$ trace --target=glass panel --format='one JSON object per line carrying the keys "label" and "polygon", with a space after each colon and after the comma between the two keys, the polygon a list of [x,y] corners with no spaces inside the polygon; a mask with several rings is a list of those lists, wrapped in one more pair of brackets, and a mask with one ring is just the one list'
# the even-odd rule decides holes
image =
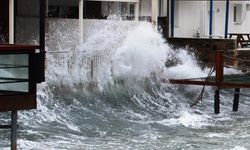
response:
{"label": "glass panel", "polygon": [[78,8],[79,2],[78,0],[49,0],[49,9],[48,16],[54,18],[79,18]]}
{"label": "glass panel", "polygon": [[4,0],[0,0],[0,44],[3,43],[8,43],[9,29],[9,4],[8,2],[10,1]]}
{"label": "glass panel", "polygon": [[0,55],[0,61],[1,59],[0,68],[0,95],[3,95],[3,93],[8,91],[17,92],[28,92],[28,87],[29,89],[28,82],[29,75],[28,64],[28,54],[9,54],[7,55]]}
{"label": "glass panel", "polygon": [[28,44],[32,44],[39,45],[39,0],[16,0],[16,5],[15,28],[15,43]]}

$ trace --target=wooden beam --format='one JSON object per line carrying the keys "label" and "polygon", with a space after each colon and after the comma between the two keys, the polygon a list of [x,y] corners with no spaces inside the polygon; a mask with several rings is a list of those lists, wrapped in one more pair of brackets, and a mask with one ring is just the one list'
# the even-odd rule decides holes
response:
{"label": "wooden beam", "polygon": [[224,61],[223,51],[218,51],[217,50],[215,59],[216,65],[215,63],[216,75],[216,82],[219,83],[223,82],[224,78],[224,69],[223,65]]}
{"label": "wooden beam", "polygon": [[21,95],[21,94],[19,95],[6,95],[0,96],[0,112],[7,111],[17,110],[32,109],[36,109],[36,94],[31,94],[27,95],[25,94]]}
{"label": "wooden beam", "polygon": [[246,83],[240,83],[224,82],[218,83],[214,81],[196,81],[192,80],[176,79],[170,79],[167,81],[162,81],[164,82],[172,84],[176,84],[189,85],[195,85],[204,86],[204,85],[208,86],[212,86],[216,87],[218,86],[222,88],[250,88],[250,84]]}

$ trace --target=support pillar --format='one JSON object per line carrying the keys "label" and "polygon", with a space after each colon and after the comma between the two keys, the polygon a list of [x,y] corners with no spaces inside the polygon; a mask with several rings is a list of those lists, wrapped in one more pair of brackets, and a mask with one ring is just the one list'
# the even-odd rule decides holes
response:
{"label": "support pillar", "polygon": [[220,96],[219,87],[216,91],[215,89],[214,102],[214,112],[215,114],[219,114],[220,112]]}
{"label": "support pillar", "polygon": [[225,23],[225,33],[224,38],[227,38],[228,36],[228,29],[229,15],[229,0],[226,0],[226,10]]}
{"label": "support pillar", "polygon": [[139,21],[139,16],[140,12],[139,14],[140,10],[140,1],[139,1],[135,3],[135,21]]}
{"label": "support pillar", "polygon": [[218,87],[216,91],[215,90],[214,103],[214,112],[215,114],[219,114],[220,112],[220,91],[219,91],[220,89],[219,84],[223,82],[224,78],[224,69],[223,65],[224,61],[224,55],[223,57],[224,52],[222,51],[216,51],[215,59],[216,65],[215,63],[216,75],[216,82],[218,85]]}
{"label": "support pillar", "polygon": [[234,98],[233,105],[233,110],[234,112],[238,111],[239,101],[240,92],[240,88],[235,88]]}
{"label": "support pillar", "polygon": [[84,4],[84,0],[79,0],[79,44],[81,45],[83,42],[83,14]]}
{"label": "support pillar", "polygon": [[171,20],[170,18],[171,22],[170,25],[171,23],[171,31],[170,36],[173,37],[174,37],[174,28],[175,16],[174,18],[175,14],[175,0],[171,0],[171,15],[170,13],[171,17],[170,16]]}
{"label": "support pillar", "polygon": [[152,14],[151,12],[151,19],[153,20],[151,20],[153,24],[157,26],[158,14],[158,0],[151,0],[151,10]]}
{"label": "support pillar", "polygon": [[17,148],[17,110],[13,110],[11,113],[11,150],[16,150]]}
{"label": "support pillar", "polygon": [[223,67],[224,61],[224,52],[222,51],[216,51],[215,62],[216,62],[215,66],[216,72],[216,81],[219,85],[222,81],[223,83],[224,77],[224,65]]}
{"label": "support pillar", "polygon": [[209,34],[210,38],[212,38],[213,24],[213,0],[210,0],[210,11],[209,24]]}
{"label": "support pillar", "polygon": [[10,44],[14,44],[14,0],[9,0],[9,42]]}
{"label": "support pillar", "polygon": [[169,25],[170,20],[169,22],[170,15],[169,17],[170,11],[169,13],[170,9],[170,2],[171,1],[167,0],[167,28],[168,26],[167,32],[167,36],[165,37],[169,38],[169,29],[170,23]]}

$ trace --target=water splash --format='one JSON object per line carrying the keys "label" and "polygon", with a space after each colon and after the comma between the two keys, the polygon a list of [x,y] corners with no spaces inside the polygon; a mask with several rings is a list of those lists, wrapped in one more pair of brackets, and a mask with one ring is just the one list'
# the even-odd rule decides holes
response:
{"label": "water splash", "polygon": [[[109,21],[85,20],[86,29],[84,43],[78,46],[77,35],[77,20],[65,21],[50,20],[50,32],[47,40],[48,48],[46,75],[47,81],[39,86],[38,95],[38,110],[24,111],[20,115],[20,149],[37,149],[41,147],[51,149],[144,149],[148,147],[154,149],[193,149],[210,147],[211,143],[200,144],[201,139],[205,138],[215,143],[219,141],[213,148],[219,148],[225,140],[221,139],[217,141],[209,137],[211,132],[226,132],[234,127],[227,125],[228,122],[232,123],[236,121],[230,116],[223,114],[217,117],[212,116],[212,95],[209,90],[205,94],[205,102],[193,110],[189,108],[189,103],[197,96],[200,89],[196,87],[182,87],[161,83],[161,79],[206,76],[207,70],[202,70],[197,64],[193,55],[184,50],[173,51],[150,23],[143,22]],[[229,110],[228,97],[223,98],[222,108]],[[7,147],[6,137],[0,147]],[[0,140],[7,135],[1,131]],[[235,145],[229,148],[235,147],[239,142],[235,140]],[[96,90],[90,87],[95,85]],[[66,32],[60,32],[66,28]],[[244,106],[250,106],[247,102]],[[169,64],[165,67],[167,61]],[[229,118],[224,120],[225,116]]]}

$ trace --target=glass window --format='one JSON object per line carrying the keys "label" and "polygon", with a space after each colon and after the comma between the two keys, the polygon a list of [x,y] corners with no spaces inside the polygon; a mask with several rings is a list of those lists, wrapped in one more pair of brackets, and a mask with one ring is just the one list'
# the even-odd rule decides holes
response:
{"label": "glass window", "polygon": [[7,0],[0,0],[0,44],[3,43],[8,43],[9,29],[9,4]]}
{"label": "glass window", "polygon": [[4,93],[15,92],[28,92],[29,88],[28,77],[29,79],[28,59],[29,61],[28,54],[0,54],[0,61],[1,59],[0,68],[0,95],[3,95]]}
{"label": "glass window", "polygon": [[40,8],[39,0],[16,0],[16,6],[18,7],[15,7],[16,11],[15,16],[15,43],[26,44],[39,45],[39,6]]}
{"label": "glass window", "polygon": [[78,4],[79,6],[79,1],[77,0],[49,0],[49,4],[48,17],[55,18],[79,18],[79,9]]}
{"label": "glass window", "polygon": [[250,11],[250,4],[246,4],[246,10],[249,11]]}
{"label": "glass window", "polygon": [[234,9],[233,14],[234,12],[233,16],[234,18],[233,19],[234,23],[240,24],[242,20],[242,4],[236,4],[234,5]]}
{"label": "glass window", "polygon": [[135,7],[134,3],[124,2],[112,2],[108,1],[104,2],[96,1],[87,1],[84,6],[85,6],[84,18],[89,19],[106,19],[110,16],[115,15],[125,20],[133,20],[134,18],[135,11]]}

